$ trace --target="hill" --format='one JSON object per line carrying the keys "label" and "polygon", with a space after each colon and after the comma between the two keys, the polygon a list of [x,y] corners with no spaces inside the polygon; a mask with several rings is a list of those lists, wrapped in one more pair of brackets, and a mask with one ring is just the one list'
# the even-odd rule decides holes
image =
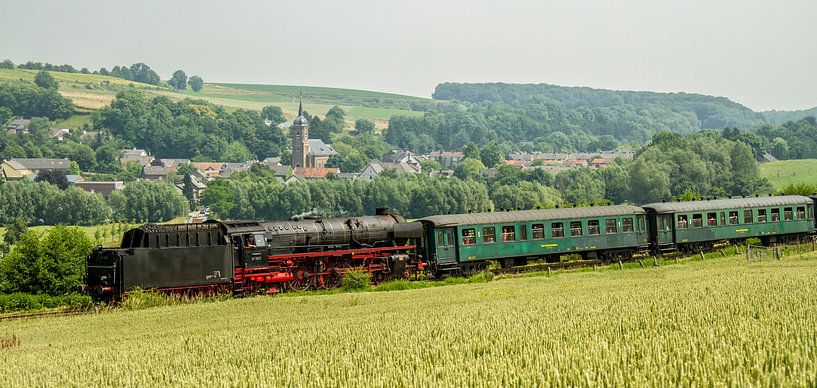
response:
{"label": "hill", "polygon": [[624,109],[632,111],[644,116],[650,116],[657,126],[667,126],[676,131],[683,132],[689,130],[683,117],[693,117],[696,121],[697,129],[722,129],[726,127],[737,127],[743,129],[750,129],[758,125],[766,123],[764,116],[727,98],[685,93],[662,93],[643,91],[620,91],[579,87],[567,87],[545,84],[463,83],[443,83],[436,87],[433,98],[439,100],[457,100],[477,103],[484,102],[498,102],[514,106],[521,106],[532,104],[555,103],[575,112]]}
{"label": "hill", "polygon": [[817,159],[804,159],[800,160],[788,160],[760,164],[759,168],[761,177],[768,179],[776,190],[780,190],[791,184],[804,183],[812,185],[817,181]]}
{"label": "hill", "polygon": [[[50,71],[51,75],[60,83],[60,93],[72,100],[81,112],[96,110],[109,105],[119,91],[131,87],[143,90],[150,95],[165,96],[174,100],[189,98],[202,99],[229,109],[243,109],[258,110],[267,105],[280,106],[288,117],[294,117],[297,111],[299,95],[303,95],[306,110],[313,114],[324,115],[332,106],[337,105],[345,110],[350,121],[361,118],[373,120],[383,126],[392,115],[418,116],[422,115],[421,111],[433,105],[434,101],[424,98],[361,90],[332,88],[275,85],[231,84],[206,83],[200,94],[190,90],[180,91],[164,86],[157,86],[130,81],[116,77],[91,74],[73,73]],[[33,81],[37,71],[21,69],[0,69],[0,82],[16,80]],[[87,117],[79,117],[64,126],[87,123]]]}
{"label": "hill", "polygon": [[802,257],[786,256],[781,260],[747,261],[742,255],[674,265],[668,259],[662,267],[626,270],[610,269],[498,280],[490,282],[398,291],[262,297],[66,317],[34,319],[4,322],[3,332],[20,340],[0,352],[5,373],[0,372],[0,386],[140,385],[377,386],[526,386],[627,385],[650,386],[715,384],[813,386],[816,364],[813,339],[817,333],[817,293],[817,261],[811,252]]}
{"label": "hill", "polygon": [[779,125],[791,121],[795,121],[800,120],[808,116],[817,117],[817,107],[804,110],[788,111],[777,111],[775,110],[763,112],[762,113],[769,122],[775,124]]}

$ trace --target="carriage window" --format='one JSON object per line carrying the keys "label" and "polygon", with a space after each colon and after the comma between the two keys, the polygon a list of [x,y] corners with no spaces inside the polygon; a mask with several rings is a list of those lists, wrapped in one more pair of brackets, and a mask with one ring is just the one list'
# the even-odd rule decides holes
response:
{"label": "carriage window", "polygon": [[803,207],[797,207],[796,214],[796,218],[799,220],[805,219],[805,208]]}
{"label": "carriage window", "polygon": [[758,223],[763,223],[767,222],[767,213],[766,209],[758,209]]}
{"label": "carriage window", "polygon": [[[678,218],[678,228],[680,229],[684,229],[688,228],[688,221],[686,216],[684,215],[679,215]],[[670,229],[665,229],[668,230]]]}
{"label": "carriage window", "polygon": [[606,219],[605,222],[605,232],[606,234],[617,233],[617,227],[616,220],[614,219]]}
{"label": "carriage window", "polygon": [[785,221],[789,221],[793,220],[793,211],[791,207],[787,207],[789,208],[784,208],[784,219]]}
{"label": "carriage window", "polygon": [[527,229],[526,225],[521,225],[520,228],[520,240],[527,240]]}
{"label": "carriage window", "polygon": [[463,229],[462,232],[462,237],[463,245],[474,245],[476,242],[475,229],[471,228],[467,229]]}
{"label": "carriage window", "polygon": [[695,227],[702,227],[703,225],[703,218],[702,214],[693,214],[692,219],[692,226]]}
{"label": "carriage window", "polygon": [[750,224],[753,223],[753,214],[752,210],[744,210],[744,214],[743,218],[744,218],[743,222],[746,224]]}
{"label": "carriage window", "polygon": [[717,226],[717,213],[713,213],[708,213],[707,216],[707,225],[710,226]]}
{"label": "carriage window", "polygon": [[581,236],[582,234],[582,228],[581,221],[572,221],[571,223],[570,221],[571,236]]}
{"label": "carriage window", "polygon": [[629,232],[633,232],[633,222],[632,218],[623,218],[622,221],[622,231],[626,233]]}
{"label": "carriage window", "polygon": [[771,209],[771,222],[775,222],[780,221],[780,209]]}
{"label": "carriage window", "polygon": [[726,225],[726,213],[724,212],[720,212],[720,225]]}
{"label": "carriage window", "polygon": [[503,226],[502,229],[502,237],[503,241],[515,241],[515,227],[513,226]]}
{"label": "carriage window", "polygon": [[544,237],[544,228],[543,224],[533,224],[532,227],[532,238],[535,239],[543,239]]}
{"label": "carriage window", "polygon": [[808,219],[813,219],[814,215],[813,214],[813,208],[812,206],[808,206]]}
{"label": "carriage window", "polygon": [[495,228],[496,227],[484,227],[483,230],[483,242],[488,243],[492,243],[496,241]]}
{"label": "carriage window", "polygon": [[600,230],[599,221],[597,220],[591,220],[589,221],[588,222],[588,234],[591,235],[598,235],[600,234]]}
{"label": "carriage window", "polygon": [[738,212],[736,211],[730,211],[729,214],[729,224],[737,224],[739,223]]}
{"label": "carriage window", "polygon": [[564,237],[563,223],[552,223],[552,237],[557,238]]}
{"label": "carriage window", "polygon": [[637,217],[637,221],[638,231],[640,232],[644,232],[645,228],[644,216],[639,216]]}

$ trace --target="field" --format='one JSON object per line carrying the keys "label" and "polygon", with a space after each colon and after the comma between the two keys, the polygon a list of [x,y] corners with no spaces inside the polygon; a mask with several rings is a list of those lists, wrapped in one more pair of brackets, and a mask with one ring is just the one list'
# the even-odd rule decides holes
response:
{"label": "field", "polygon": [[787,160],[760,164],[759,167],[761,176],[767,178],[777,191],[790,184],[805,183],[812,185],[817,184],[817,159],[804,159],[802,160]]}
{"label": "field", "polygon": [[334,386],[435,386],[626,385],[734,385],[814,386],[817,382],[817,291],[817,255],[747,263],[739,256],[674,265],[628,270],[611,269],[496,280],[492,282],[389,292],[253,298],[81,316],[22,321],[0,322],[0,334],[16,335],[21,345],[0,351],[0,386],[126,385],[131,386],[273,385]]}
{"label": "field", "polygon": [[[207,84],[199,94],[190,90],[178,91],[168,88],[134,82],[114,77],[76,73],[50,72],[60,83],[60,93],[72,100],[77,107],[86,110],[96,110],[108,105],[115,97],[116,93],[132,85],[151,95],[161,95],[176,100],[187,98],[203,99],[231,110],[240,109],[260,110],[263,106],[272,105],[280,106],[287,117],[295,117],[298,107],[298,96],[303,95],[306,110],[313,114],[324,115],[332,106],[337,105],[346,111],[351,126],[355,119],[363,118],[373,120],[382,128],[391,116],[396,115],[418,116],[423,113],[411,110],[411,103],[431,103],[430,99],[387,93],[347,89],[300,86],[236,84]],[[20,69],[0,69],[0,82],[21,79],[33,82],[37,71]],[[63,125],[73,129],[78,121],[80,126],[85,121],[73,120]]]}

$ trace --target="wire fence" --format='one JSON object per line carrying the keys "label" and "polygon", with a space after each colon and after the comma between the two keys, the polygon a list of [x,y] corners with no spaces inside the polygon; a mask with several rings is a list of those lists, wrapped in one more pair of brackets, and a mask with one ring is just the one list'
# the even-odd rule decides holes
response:
{"label": "wire fence", "polygon": [[797,255],[817,251],[817,236],[810,236],[788,244],[776,244],[772,246],[751,245],[747,243],[745,250],[747,261],[778,260],[785,256],[792,255]]}

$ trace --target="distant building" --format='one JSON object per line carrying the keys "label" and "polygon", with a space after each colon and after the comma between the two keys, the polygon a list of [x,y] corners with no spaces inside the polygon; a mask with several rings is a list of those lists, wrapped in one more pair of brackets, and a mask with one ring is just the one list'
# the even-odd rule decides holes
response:
{"label": "distant building", "polygon": [[187,164],[191,164],[189,159],[159,159],[160,166],[161,165],[165,167],[172,167],[177,169],[182,166]]}
{"label": "distant building", "polygon": [[120,181],[81,181],[74,184],[77,187],[81,188],[86,191],[92,193],[100,193],[103,197],[108,198],[112,192],[119,190],[123,190],[125,186],[124,182]]}
{"label": "distant building", "polygon": [[124,149],[120,151],[120,162],[123,166],[131,162],[135,162],[139,163],[143,167],[151,165],[154,160],[154,157],[149,155],[144,149],[138,149],[134,148],[132,149]]}
{"label": "distant building", "polygon": [[208,179],[219,176],[220,172],[224,165],[224,163],[218,162],[193,162],[192,165],[195,168],[204,176]]}
{"label": "distant building", "polygon": [[416,166],[412,165],[407,162],[395,163],[388,163],[376,161],[372,161],[365,166],[361,172],[358,178],[364,181],[372,181],[375,177],[379,175],[384,171],[393,171],[397,173],[420,173],[420,165]]}
{"label": "distant building", "polygon": [[251,162],[227,162],[222,164],[223,165],[219,173],[219,178],[229,178],[235,173],[248,170],[252,167],[253,163]]}
{"label": "distant building", "polygon": [[296,168],[302,167],[315,168],[323,168],[331,156],[336,154],[333,148],[319,139],[309,139],[309,124],[304,114],[302,101],[299,105],[298,117],[294,119],[290,129],[292,149],[291,154],[291,167]]}
{"label": "distant building", "polygon": [[63,141],[66,137],[70,136],[70,129],[66,128],[51,128],[50,133],[51,138],[53,138],[59,141]]}
{"label": "distant building", "polygon": [[304,179],[322,179],[326,178],[330,174],[340,174],[340,168],[309,167],[299,167],[294,169],[293,176]]}
{"label": "distant building", "polygon": [[406,163],[417,168],[419,172],[420,168],[420,162],[419,158],[414,155],[409,151],[405,150],[392,150],[384,155],[382,161],[385,163],[392,163],[396,164],[401,163]]}
{"label": "distant building", "polygon": [[21,117],[16,117],[8,124],[6,129],[8,134],[12,134],[23,133],[28,132],[28,127],[32,121]]}
{"label": "distant building", "polygon": [[448,169],[452,169],[456,168],[459,164],[465,157],[463,152],[459,151],[434,151],[428,156],[432,159],[436,160],[441,163],[444,168]]}
{"label": "distant building", "polygon": [[167,180],[169,174],[174,173],[177,171],[176,167],[154,166],[144,166],[142,176],[145,180],[154,181]]}
{"label": "distant building", "polygon": [[58,171],[66,174],[70,171],[71,165],[71,161],[67,159],[37,158],[18,158],[4,161],[1,166],[4,177],[8,181],[16,181],[28,177],[33,178],[42,171]]}

